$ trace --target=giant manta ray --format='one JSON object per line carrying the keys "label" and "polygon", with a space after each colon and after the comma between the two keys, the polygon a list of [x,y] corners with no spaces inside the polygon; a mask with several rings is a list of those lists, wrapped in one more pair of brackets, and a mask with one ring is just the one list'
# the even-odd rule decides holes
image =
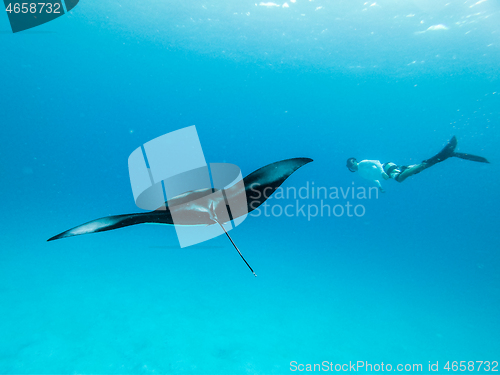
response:
{"label": "giant manta ray", "polygon": [[[233,245],[252,272],[256,276],[255,272],[246,261],[218,218],[228,216],[232,220],[251,212],[256,209],[269,198],[272,194],[293,172],[313,160],[308,158],[294,158],[276,162],[263,167],[251,173],[243,179],[243,184],[236,184],[223,190],[227,200],[220,194],[211,194],[218,190],[212,188],[190,191],[168,200],[165,205],[154,211],[110,216],[93,220],[63,232],[47,240],[50,241],[85,234],[107,231],[138,224],[148,223],[172,225],[208,225],[219,224]],[[246,207],[227,206],[226,201],[246,201]],[[239,200],[244,194],[246,199]]]}

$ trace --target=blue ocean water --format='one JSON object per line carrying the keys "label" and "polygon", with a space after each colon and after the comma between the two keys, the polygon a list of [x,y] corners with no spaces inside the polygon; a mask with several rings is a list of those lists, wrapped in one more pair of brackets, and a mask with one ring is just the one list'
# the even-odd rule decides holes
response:
{"label": "blue ocean water", "polygon": [[[307,364],[366,362],[373,364],[422,364],[422,373],[438,361],[440,374],[448,361],[500,361],[500,339],[499,171],[500,113],[500,5],[494,0],[347,1],[301,0],[273,3],[217,1],[82,1],[70,14],[33,29],[12,35],[6,14],[0,17],[1,84],[0,225],[0,373],[11,374],[277,374],[296,373]],[[294,173],[282,187],[309,188],[306,199],[269,199],[271,205],[305,206],[305,215],[251,215],[230,234],[258,275],[255,279],[225,236],[181,250],[172,226],[142,225],[51,242],[47,238],[97,217],[138,211],[131,192],[127,161],[130,152],[153,138],[195,124],[207,161],[237,164],[245,175],[269,163],[293,157],[308,157],[315,160]],[[409,165],[436,154],[454,134],[460,151],[487,157],[491,165],[452,158],[402,182],[384,181],[385,192],[366,200],[348,196],[324,200],[323,204],[362,206],[363,215],[306,215],[322,203],[312,186],[343,190],[369,188],[372,183],[345,169],[347,157]]]}

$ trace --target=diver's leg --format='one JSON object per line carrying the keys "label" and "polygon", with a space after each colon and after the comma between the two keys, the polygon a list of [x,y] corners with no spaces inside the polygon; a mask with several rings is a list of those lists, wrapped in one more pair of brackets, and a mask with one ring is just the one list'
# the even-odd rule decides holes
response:
{"label": "diver's leg", "polygon": [[454,156],[454,151],[457,145],[457,139],[454,135],[446,145],[439,153],[432,157],[423,161],[419,164],[407,166],[400,167],[401,173],[398,174],[394,179],[399,182],[403,182],[407,178],[418,173],[419,173],[425,169],[445,160],[450,157]]}
{"label": "diver's leg", "polygon": [[409,177],[418,173],[431,166],[427,164],[423,162],[424,163],[416,164],[417,165],[404,166],[400,167],[401,171],[398,175],[393,178],[398,182],[402,182]]}

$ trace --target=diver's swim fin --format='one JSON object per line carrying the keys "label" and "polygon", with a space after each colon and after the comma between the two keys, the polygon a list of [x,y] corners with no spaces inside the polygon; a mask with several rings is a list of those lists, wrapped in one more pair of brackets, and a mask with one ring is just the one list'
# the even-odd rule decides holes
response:
{"label": "diver's swim fin", "polygon": [[453,136],[445,147],[437,154],[429,159],[423,161],[423,163],[427,164],[427,168],[435,164],[443,161],[450,157],[454,156],[454,151],[457,145],[457,140],[456,136]]}
{"label": "diver's swim fin", "polygon": [[431,158],[423,161],[426,165],[427,168],[435,164],[445,160],[450,157],[455,157],[476,162],[489,163],[489,162],[486,158],[479,156],[466,153],[460,153],[454,151],[457,145],[457,140],[456,136],[453,136],[445,147],[437,154]]}
{"label": "diver's swim fin", "polygon": [[462,153],[454,152],[452,156],[467,160],[478,162],[487,163],[491,163],[485,158],[480,156],[464,153]]}

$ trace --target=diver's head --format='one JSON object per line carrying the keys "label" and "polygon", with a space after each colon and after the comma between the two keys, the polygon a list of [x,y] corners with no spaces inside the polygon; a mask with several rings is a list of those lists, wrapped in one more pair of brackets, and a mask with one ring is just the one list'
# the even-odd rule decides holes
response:
{"label": "diver's head", "polygon": [[350,172],[356,172],[358,169],[358,163],[356,159],[357,158],[350,157],[352,158],[347,159],[347,163],[346,165]]}

